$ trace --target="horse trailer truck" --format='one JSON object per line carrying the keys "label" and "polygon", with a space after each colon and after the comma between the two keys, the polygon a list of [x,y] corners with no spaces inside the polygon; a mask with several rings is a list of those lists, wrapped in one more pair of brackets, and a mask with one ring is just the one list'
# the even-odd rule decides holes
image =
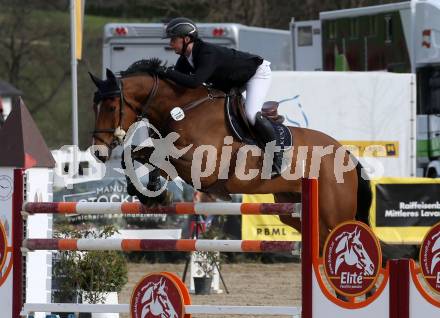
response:
{"label": "horse trailer truck", "polygon": [[304,71],[384,71],[400,73],[412,73],[416,74],[417,96],[417,158],[418,176],[440,177],[440,19],[440,0],[414,0],[413,1],[350,9],[321,12],[319,20],[297,22],[293,18],[290,27],[291,31],[294,69]]}
{"label": "horse trailer truck", "polygon": [[[169,45],[169,39],[162,39],[164,32],[164,24],[156,23],[111,23],[105,25],[103,41],[103,75],[107,67],[115,72],[125,70],[129,65],[138,60],[156,57],[170,65],[174,65],[178,57]],[[292,70],[291,59],[291,49],[290,32],[286,30],[253,27],[232,23],[198,23],[199,35],[204,41],[259,55],[271,62],[271,70]]]}

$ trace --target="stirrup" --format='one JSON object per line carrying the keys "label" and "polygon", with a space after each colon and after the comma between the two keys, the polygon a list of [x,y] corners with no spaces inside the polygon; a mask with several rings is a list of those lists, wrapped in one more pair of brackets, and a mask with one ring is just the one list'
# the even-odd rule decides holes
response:
{"label": "stirrup", "polygon": [[283,157],[283,150],[278,151],[280,152],[275,152],[274,155],[272,168],[274,172],[275,172],[279,175],[281,175],[282,171]]}

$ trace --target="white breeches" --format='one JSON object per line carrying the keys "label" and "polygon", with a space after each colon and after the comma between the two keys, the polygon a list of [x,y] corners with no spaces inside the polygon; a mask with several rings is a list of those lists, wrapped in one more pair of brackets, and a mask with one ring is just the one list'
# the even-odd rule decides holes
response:
{"label": "white breeches", "polygon": [[245,90],[244,94],[246,99],[245,102],[245,107],[246,115],[250,123],[253,125],[255,124],[255,117],[257,112],[261,110],[271,83],[271,73],[270,62],[264,60],[262,64],[258,68],[255,73],[245,85]]}

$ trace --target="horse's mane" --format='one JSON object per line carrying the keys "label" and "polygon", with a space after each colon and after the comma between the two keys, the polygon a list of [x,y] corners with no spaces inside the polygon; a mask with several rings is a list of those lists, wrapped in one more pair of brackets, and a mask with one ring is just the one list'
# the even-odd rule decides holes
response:
{"label": "horse's mane", "polygon": [[121,71],[120,74],[123,77],[134,74],[141,73],[157,74],[160,69],[166,66],[165,65],[159,58],[151,58],[149,59],[143,59],[135,62],[128,67],[125,71]]}

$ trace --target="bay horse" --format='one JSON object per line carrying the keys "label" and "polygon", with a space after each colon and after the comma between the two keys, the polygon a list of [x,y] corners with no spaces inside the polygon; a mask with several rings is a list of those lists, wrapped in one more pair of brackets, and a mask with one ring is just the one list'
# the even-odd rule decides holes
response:
{"label": "bay horse", "polygon": [[[273,194],[276,202],[299,202],[301,189],[301,177],[291,181],[281,176],[273,178],[262,178],[261,174],[263,163],[263,156],[248,155],[245,159],[246,169],[258,169],[258,175],[250,180],[243,180],[237,175],[234,164],[229,165],[226,178],[219,178],[222,150],[225,145],[225,137],[233,135],[226,123],[226,116],[224,110],[225,94],[212,95],[211,91],[203,86],[196,88],[185,88],[158,74],[163,66],[158,59],[140,60],[133,64],[117,78],[111,71],[107,69],[107,79],[102,80],[90,74],[98,90],[95,94],[94,106],[96,118],[93,139],[94,144],[106,147],[110,150],[121,140],[131,125],[143,117],[165,136],[171,133],[178,133],[180,137],[173,143],[179,150],[191,145],[191,149],[177,159],[170,157],[170,161],[181,178],[188,184],[192,184],[191,167],[197,147],[207,145],[216,150],[214,173],[200,178],[201,190],[210,193]],[[357,219],[367,223],[371,198],[371,191],[369,181],[361,177],[362,166],[358,163],[353,168],[343,173],[343,182],[338,181],[335,172],[337,158],[336,149],[342,147],[338,141],[319,131],[303,128],[289,127],[293,137],[293,153],[290,172],[296,171],[298,165],[295,159],[298,155],[299,146],[333,150],[322,157],[318,168],[319,190],[320,242],[322,247],[329,232],[337,225],[344,221]],[[312,170],[317,169],[311,165],[314,151],[308,151],[306,157],[301,163],[304,177],[312,176]],[[230,143],[232,162],[236,162],[238,150],[245,144],[236,138]],[[300,231],[300,221],[289,216],[279,216],[282,222]],[[174,120],[169,114],[177,105],[183,110],[184,118],[180,120]],[[343,158],[344,164],[355,161],[351,154],[344,149]],[[104,162],[110,155],[102,155],[98,158]],[[208,158],[203,158],[205,165]]]}

